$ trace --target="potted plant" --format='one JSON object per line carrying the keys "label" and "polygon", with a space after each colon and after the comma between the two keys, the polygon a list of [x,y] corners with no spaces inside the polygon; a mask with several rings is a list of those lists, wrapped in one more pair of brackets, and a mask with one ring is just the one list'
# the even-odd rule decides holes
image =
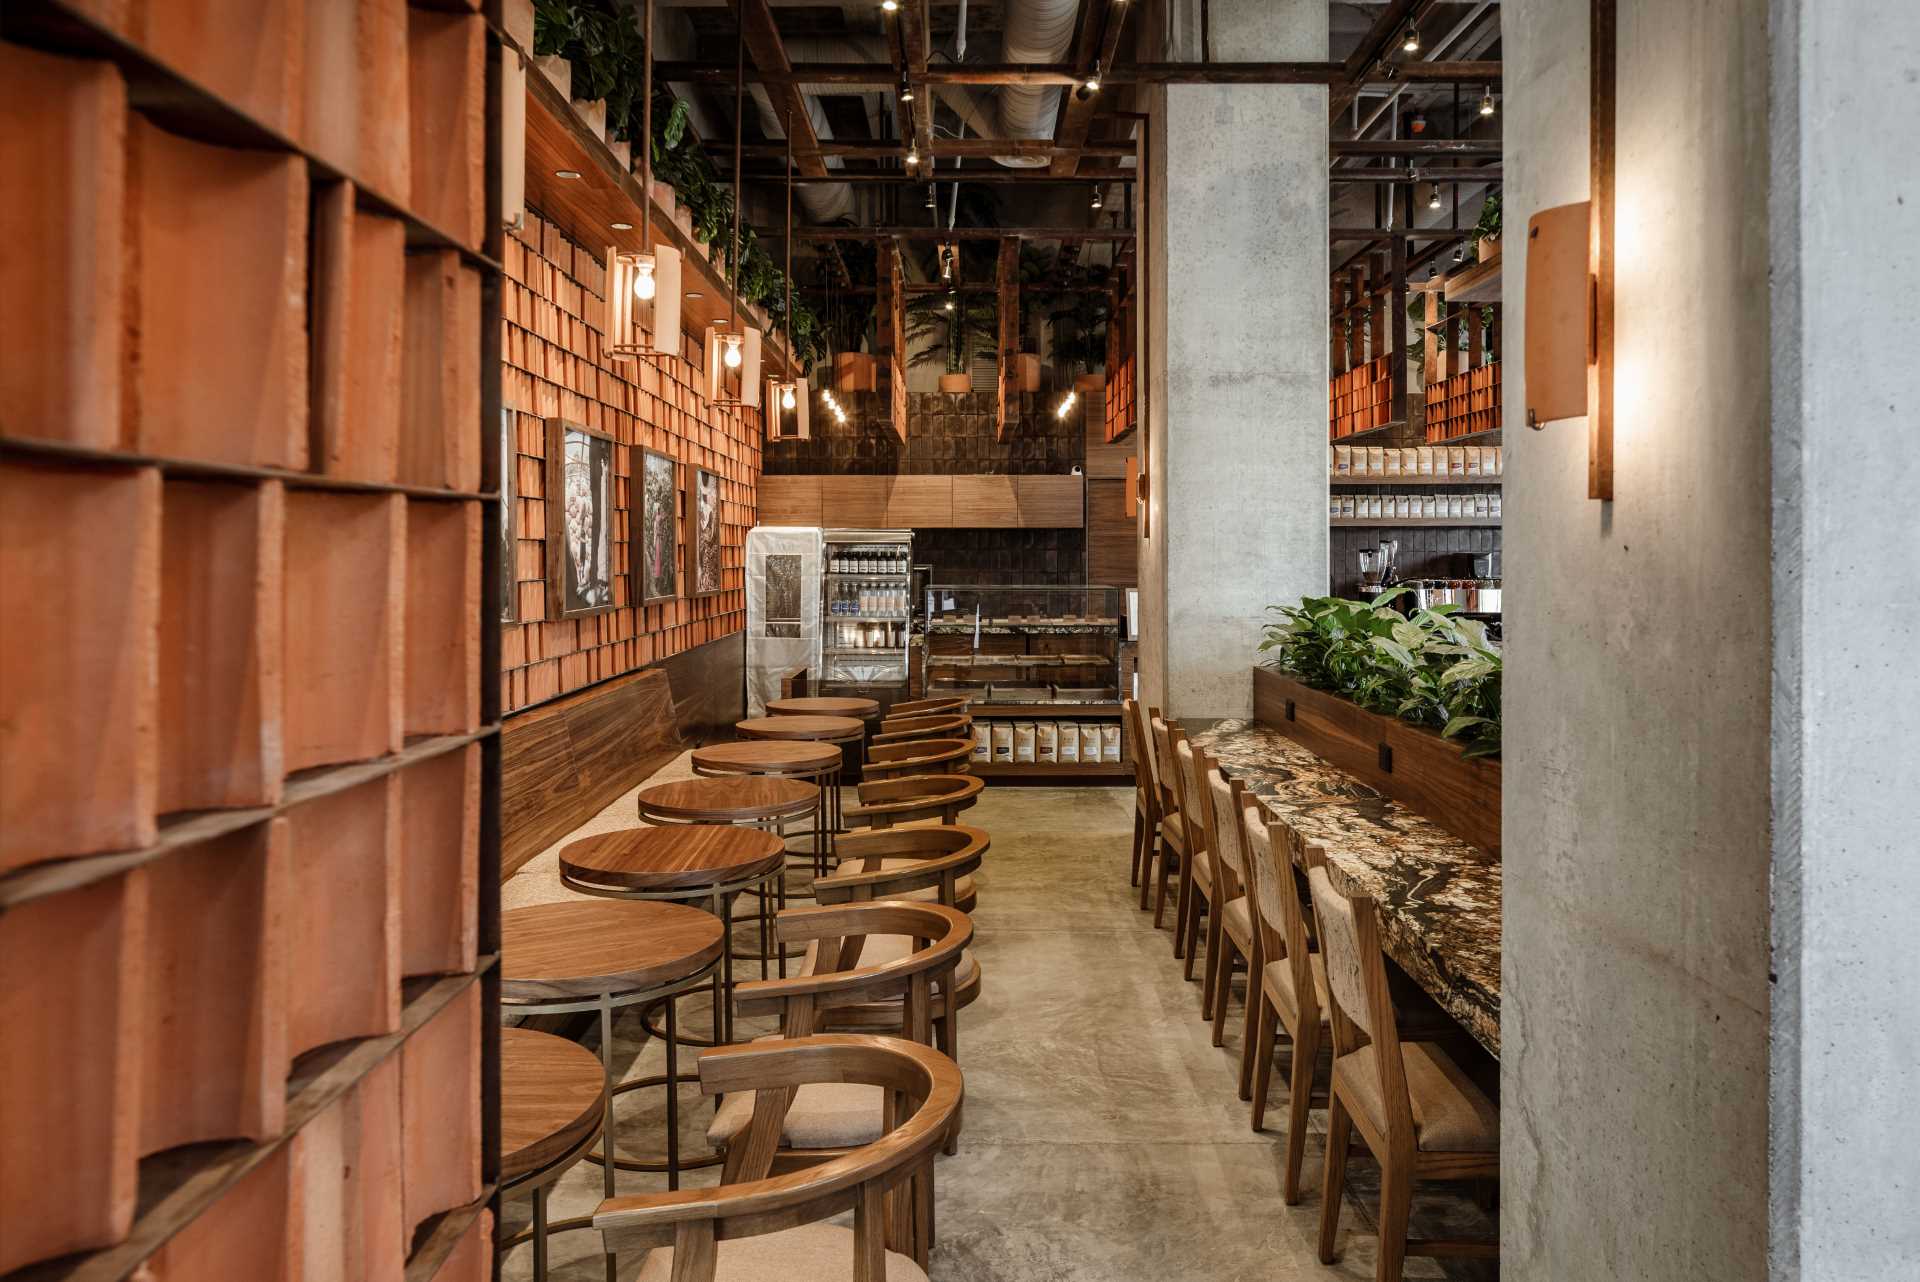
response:
{"label": "potted plant", "polygon": [[916,367],[943,360],[946,368],[938,383],[942,393],[963,394],[971,389],[970,365],[975,353],[993,350],[997,339],[997,300],[994,294],[953,292],[922,296],[908,305],[907,338],[914,351],[909,365]]}
{"label": "potted plant", "polygon": [[1477,258],[1480,263],[1490,263],[1499,259],[1502,212],[1500,191],[1490,190],[1484,200],[1475,229]]}

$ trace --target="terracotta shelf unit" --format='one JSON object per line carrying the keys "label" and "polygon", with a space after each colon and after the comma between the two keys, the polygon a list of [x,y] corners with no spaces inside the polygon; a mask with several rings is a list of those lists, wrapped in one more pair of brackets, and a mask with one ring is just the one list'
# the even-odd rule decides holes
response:
{"label": "terracotta shelf unit", "polygon": [[1388,425],[1392,403],[1391,356],[1382,355],[1335,376],[1330,386],[1330,439],[1338,439]]}
{"label": "terracotta shelf unit", "polygon": [[8,1281],[480,1276],[497,1172],[489,1167],[498,879],[498,668],[483,631],[499,615],[500,225],[483,163],[498,127],[489,108],[496,41],[474,3],[412,8],[401,0],[8,0],[0,16],[0,176],[10,210],[0,289],[23,317],[0,378],[0,572],[17,607],[0,635],[0,1064],[0,1272]]}

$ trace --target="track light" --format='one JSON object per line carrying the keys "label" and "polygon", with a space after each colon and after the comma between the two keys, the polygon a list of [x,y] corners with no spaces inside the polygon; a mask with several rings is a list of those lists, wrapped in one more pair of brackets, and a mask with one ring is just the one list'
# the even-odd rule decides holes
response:
{"label": "track light", "polygon": [[934,187],[930,184],[927,191],[926,208],[938,210],[938,203]]}
{"label": "track light", "polygon": [[884,12],[889,13],[897,12],[899,5],[898,0],[882,0],[880,7]]}
{"label": "track light", "polygon": [[917,150],[917,144],[911,145],[905,159],[908,167],[916,167],[919,162],[919,154]]}
{"label": "track light", "polygon": [[1484,93],[1480,103],[1479,114],[1483,117],[1492,117],[1496,112],[1496,106],[1494,98],[1489,87]]}
{"label": "track light", "polygon": [[1097,59],[1093,71],[1075,92],[1076,99],[1083,102],[1088,100],[1100,91],[1101,85],[1101,62]]}
{"label": "track light", "polygon": [[1096,186],[1093,190],[1091,204],[1091,208],[1095,210],[1101,209],[1103,205],[1101,189]]}
{"label": "track light", "polygon": [[1464,251],[1463,247],[1456,247],[1453,252],[1452,258],[1455,263],[1460,263],[1464,262]]}
{"label": "track light", "polygon": [[1410,54],[1418,53],[1421,47],[1421,39],[1419,31],[1416,25],[1409,23],[1402,38],[1401,47],[1404,52]]}
{"label": "track light", "polygon": [[899,97],[902,102],[912,102],[915,96],[914,91],[909,81],[903,78],[900,85],[899,92]]}
{"label": "track light", "polygon": [[1443,203],[1437,182],[1432,187],[1427,207],[1431,210],[1438,211],[1443,209]]}

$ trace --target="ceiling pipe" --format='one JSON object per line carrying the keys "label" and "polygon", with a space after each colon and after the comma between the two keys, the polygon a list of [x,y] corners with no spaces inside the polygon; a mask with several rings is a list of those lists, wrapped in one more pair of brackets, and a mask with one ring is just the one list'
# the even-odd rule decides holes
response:
{"label": "ceiling pipe", "polygon": [[[1056,63],[1064,58],[1072,43],[1081,0],[1009,0],[1004,14],[1002,59],[1009,63]],[[1063,90],[1060,86],[1007,85],[1000,89],[1001,137],[1047,139],[1053,138]],[[1042,167],[1051,163],[1046,157],[995,157],[1002,166],[1021,168]]]}

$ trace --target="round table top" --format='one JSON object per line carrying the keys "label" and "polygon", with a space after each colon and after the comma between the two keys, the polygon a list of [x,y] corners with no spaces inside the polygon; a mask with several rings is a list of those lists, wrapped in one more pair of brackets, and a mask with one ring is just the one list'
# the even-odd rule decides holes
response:
{"label": "round table top", "polygon": [[706,746],[694,750],[691,761],[695,768],[754,774],[802,774],[839,768],[843,763],[841,750],[836,745],[813,741],[743,740]]}
{"label": "round table top", "polygon": [[864,722],[855,718],[820,715],[780,715],[760,718],[751,718],[735,723],[738,732],[751,738],[829,741],[858,739],[864,735]]}
{"label": "round table top", "polygon": [[767,713],[785,716],[814,715],[833,717],[868,718],[879,714],[879,704],[876,700],[854,697],[814,696],[771,700],[766,703]]}
{"label": "round table top", "polygon": [[510,909],[502,913],[501,971],[503,994],[509,1001],[525,1002],[590,999],[659,987],[692,976],[720,957],[724,940],[722,924],[715,915],[688,905],[649,901],[590,900],[582,898]]}
{"label": "round table top", "polygon": [[733,775],[716,777],[698,777],[655,785],[641,790],[636,801],[642,818],[655,817],[720,824],[787,817],[810,810],[819,803],[819,790],[813,785],[796,779],[751,775]]}
{"label": "round table top", "polygon": [[502,1182],[511,1182],[540,1171],[558,1161],[599,1128],[604,1118],[605,1071],[598,1057],[581,1045],[560,1036],[509,1026],[500,1032],[500,1129]]}
{"label": "round table top", "polygon": [[724,824],[679,824],[656,827],[625,829],[586,837],[568,844],[558,855],[562,874],[577,880],[632,890],[657,891],[717,886],[772,871],[783,865],[784,843],[780,835],[760,829]]}

